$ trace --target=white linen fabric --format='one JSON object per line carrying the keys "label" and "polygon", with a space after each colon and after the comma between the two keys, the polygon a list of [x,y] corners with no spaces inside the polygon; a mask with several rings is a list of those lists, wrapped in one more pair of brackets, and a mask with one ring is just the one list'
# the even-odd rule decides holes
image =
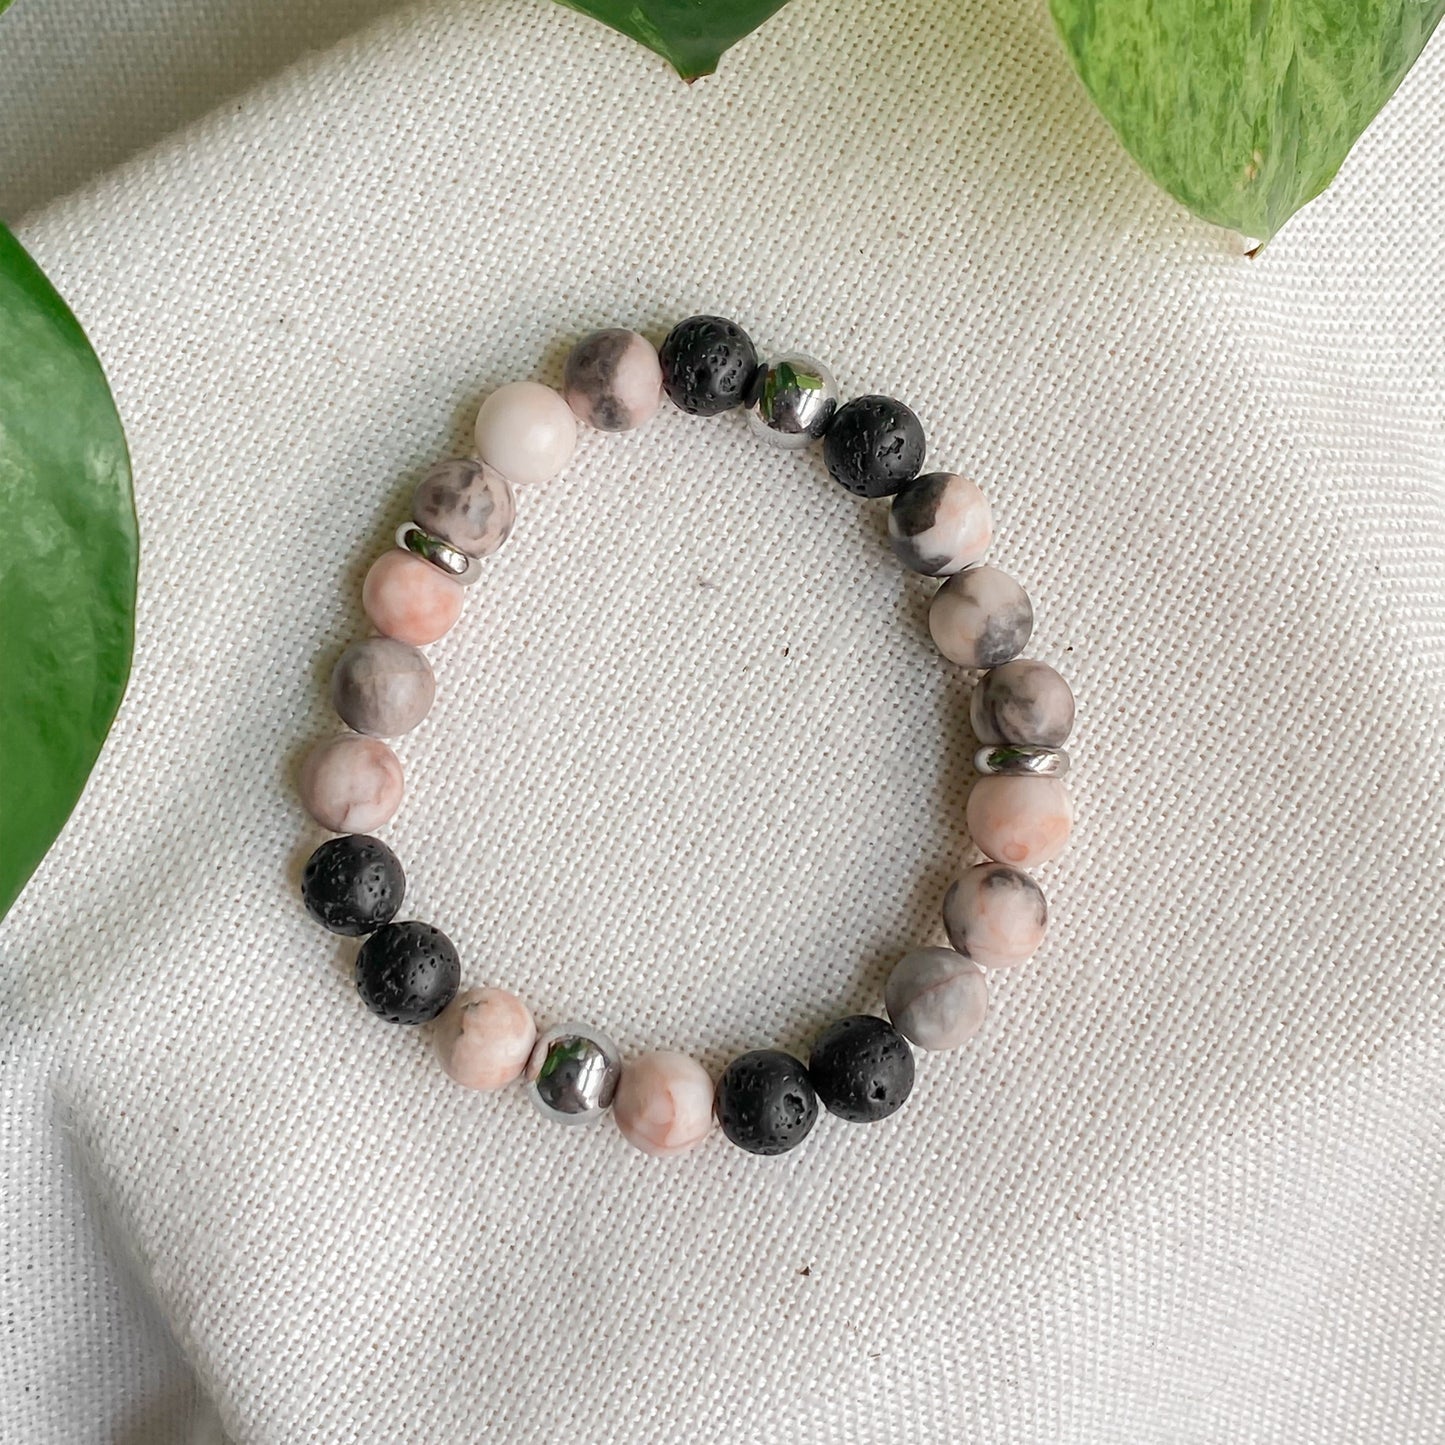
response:
{"label": "white linen fabric", "polygon": [[[309,57],[25,221],[20,234],[82,318],[108,370],[131,438],[145,553],[134,680],[112,738],[74,819],[0,931],[4,1308],[0,1432],[3,1441],[468,1442],[1047,1442],[1056,1445],[1445,1440],[1445,1041],[1441,1021],[1445,666],[1445,53],[1437,41],[1328,193],[1256,259],[1186,215],[1133,167],[1070,74],[1042,4],[798,0],[690,89],[634,45],[552,3],[454,0],[401,10]],[[662,331],[698,309],[733,315],[768,349],[804,348],[834,365],[847,392],[891,391],[920,412],[931,459],[979,479],[1000,524],[993,559],[1029,588],[1040,619],[1033,648],[1076,686],[1075,845],[1040,876],[1055,912],[1049,944],[1027,969],[993,979],[993,1016],[975,1046],[921,1060],[915,1098],[887,1125],[823,1122],[795,1155],[759,1161],[716,1139],[685,1161],[645,1160],[608,1125],[580,1133],[543,1124],[517,1094],[473,1096],[445,1080],[421,1035],[369,1017],[343,972],[351,951],[303,915],[298,869],[320,836],[294,800],[298,756],[336,726],[324,699],[329,663],[362,628],[358,584],[430,459],[463,448],[479,397],[504,379],[556,376],[569,339],[602,323]],[[514,987],[547,1023],[572,1015],[606,1026],[626,1049],[682,1047],[716,1068],[744,1047],[805,1044],[830,1016],[876,1008],[888,966],[908,947],[938,940],[941,893],[966,859],[967,682],[927,641],[924,584],[900,571],[882,541],[883,509],[847,497],[811,459],[761,449],[736,417],[704,423],[669,410],[639,435],[586,437],[565,476],[519,494],[520,525],[439,647],[434,716],[400,745],[410,796],[387,836],[410,870],[408,909],[457,940],[467,980]]]}

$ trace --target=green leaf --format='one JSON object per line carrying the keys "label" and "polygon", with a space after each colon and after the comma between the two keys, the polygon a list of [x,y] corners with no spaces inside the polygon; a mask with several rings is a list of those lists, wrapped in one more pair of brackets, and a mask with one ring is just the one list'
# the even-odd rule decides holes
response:
{"label": "green leaf", "polygon": [[561,0],[571,8],[599,20],[644,45],[671,63],[685,81],[714,73],[723,52],[757,28],[783,6],[786,0]]}
{"label": "green leaf", "polygon": [[0,916],[7,910],[73,810],[124,692],[131,659],[138,547],[128,459],[120,421],[97,359],[75,318],[13,236],[0,225]]}
{"label": "green leaf", "polygon": [[1130,153],[1157,182],[1202,218],[1264,241],[1296,211],[1331,182],[1352,145],[1395,90],[1445,12],[1445,0],[1049,0],[1060,34],[1084,83]]}

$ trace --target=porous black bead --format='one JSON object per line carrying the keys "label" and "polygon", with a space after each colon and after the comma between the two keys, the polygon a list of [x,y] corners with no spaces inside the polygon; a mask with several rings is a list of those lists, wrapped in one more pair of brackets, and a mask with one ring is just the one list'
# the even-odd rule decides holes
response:
{"label": "porous black bead", "polygon": [[382,841],[368,835],[349,835],[328,839],[314,851],[304,868],[302,879],[302,899],[311,916],[332,932],[348,936],[359,936],[372,932],[396,916],[405,895],[405,874],[399,859]]}
{"label": "porous black bead", "polygon": [[456,996],[460,980],[460,961],[455,948],[446,936],[430,924],[412,921],[386,924],[371,935],[361,949],[356,960],[356,988],[369,1009],[391,1023],[418,1024],[436,1018]]}
{"label": "porous black bead", "polygon": [[852,493],[872,498],[892,495],[919,473],[925,454],[925,437],[917,416],[904,404],[886,396],[868,395],[850,401],[837,409],[824,440],[824,460],[832,476]]}
{"label": "porous black bead", "polygon": [[815,1124],[818,1112],[817,1096],[802,1063],[791,1055],[777,1050],[756,1050],[735,1058],[724,1070],[715,1090],[715,1112],[724,1134],[739,1147],[756,1155],[778,1155],[799,1145]]}
{"label": "porous black bead", "polygon": [[671,330],[658,351],[664,386],[670,399],[683,411],[700,416],[712,416],[745,404],[759,367],[755,346],[741,327],[722,317],[700,315],[681,321]]}
{"label": "porous black bead", "polygon": [[902,1106],[912,1090],[915,1074],[914,1058],[907,1042],[888,1022],[873,1016],[859,1015],[844,1018],[830,1025],[816,1041],[809,1057],[808,1074],[819,1097],[830,1112],[850,1122],[873,1122],[886,1118]]}

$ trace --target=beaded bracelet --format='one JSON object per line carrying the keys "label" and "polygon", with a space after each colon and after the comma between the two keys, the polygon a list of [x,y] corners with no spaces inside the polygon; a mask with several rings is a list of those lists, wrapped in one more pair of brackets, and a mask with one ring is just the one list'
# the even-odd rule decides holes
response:
{"label": "beaded bracelet", "polygon": [[[926,447],[921,424],[908,406],[873,394],[842,404],[828,370],[806,355],[788,355],[762,365],[743,329],[721,317],[695,316],[678,324],[658,350],[636,332],[612,328],[584,337],[566,359],[563,394],[533,381],[505,385],[485,399],[475,423],[476,458],[441,461],[418,484],[409,521],[365,577],[362,606],[379,635],[351,645],[332,675],[332,703],[350,732],[319,744],[301,766],[300,791],[307,811],[334,836],[315,850],[303,870],[302,895],[310,914],[333,933],[365,938],[355,961],[355,986],[372,1012],[401,1025],[438,1021],[434,1040],[444,1071],[465,1087],[496,1090],[524,1075],[527,1094],[544,1115],[562,1122],[586,1122],[611,1110],[625,1139],[648,1155],[675,1155],[703,1142],[715,1118],[730,1141],[753,1154],[775,1155],[796,1148],[816,1123],[819,1102],[843,1120],[874,1123],[897,1112],[913,1088],[912,1049],[950,1050],[978,1033],[988,1005],[984,968],[1012,968],[1029,959],[1045,935],[1047,900],[1026,869],[1059,856],[1073,826],[1062,745],[1072,729],[1075,702],[1066,681],[1047,664],[1019,658],[1033,631],[1033,608],[1020,585],[982,560],[992,539],[991,508],[975,483],[953,472],[920,473]],[[404,871],[394,852],[371,834],[394,816],[403,795],[402,765],[385,741],[415,728],[432,706],[436,680],[421,647],[440,639],[459,618],[465,587],[509,536],[515,518],[514,487],[540,483],[562,471],[575,451],[578,421],[609,433],[636,429],[655,415],[665,394],[683,412],[706,417],[745,407],[749,429],[778,447],[801,449],[821,439],[827,469],[850,493],[892,500],[887,530],[897,558],[915,572],[945,579],[929,604],[929,629],[940,653],[960,667],[984,670],[971,695],[970,716],[980,746],[965,814],[969,833],[987,860],[967,868],[946,892],[942,921],[951,946],[909,952],[892,970],[883,992],[887,1018],[858,1014],[832,1023],[815,1041],[806,1064],[780,1049],[753,1050],[729,1062],[715,1086],[702,1065],[679,1052],[651,1052],[626,1060],[601,1030],[569,1022],[540,1033],[522,1000],[496,986],[458,993],[462,966],[450,940],[429,923],[394,921],[405,893]]]}

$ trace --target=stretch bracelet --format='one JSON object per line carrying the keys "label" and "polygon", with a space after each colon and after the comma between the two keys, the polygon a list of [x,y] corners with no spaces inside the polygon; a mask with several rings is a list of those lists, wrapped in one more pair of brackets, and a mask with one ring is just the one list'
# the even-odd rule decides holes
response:
{"label": "stretch bracelet", "polygon": [[[303,869],[302,896],[310,915],[334,933],[364,938],[355,961],[355,986],[372,1012],[399,1025],[435,1022],[434,1041],[443,1069],[460,1085],[490,1091],[522,1078],[532,1103],[548,1118],[569,1123],[592,1121],[610,1110],[628,1143],[653,1156],[680,1154],[704,1141],[716,1120],[729,1141],[756,1155],[787,1153],[809,1135],[822,1106],[845,1121],[874,1123],[897,1112],[914,1087],[914,1052],[956,1048],[979,1031],[988,1005],[984,968],[1014,968],[1035,953],[1048,925],[1046,897],[1027,869],[1059,856],[1073,827],[1063,750],[1075,717],[1071,688],[1052,667],[1019,657],[1033,633],[1033,607],[1017,581],[982,561],[993,537],[990,507],[975,482],[948,471],[920,475],[926,444],[917,416],[896,399],[871,394],[841,405],[828,369],[807,356],[789,355],[761,364],[749,336],[725,318],[698,315],[676,325],[659,349],[633,330],[607,329],[584,337],[566,359],[563,392],[529,381],[505,385],[486,398],[475,421],[475,458],[442,460],[421,481],[395,547],[374,561],[363,583],[363,608],[378,634],[347,647],[331,675],[331,702],[350,731],[320,743],[303,761],[299,789],[306,809],[333,837],[317,848]],[[579,422],[609,433],[638,428],[656,413],[665,394],[682,412],[705,417],[744,407],[750,430],[777,447],[801,449],[821,440],[826,468],[850,493],[892,500],[887,527],[894,553],[908,569],[944,580],[929,602],[929,629],[940,653],[959,667],[980,670],[970,704],[978,773],[965,806],[968,831],[986,860],[967,868],[946,892],[942,921],[951,946],[910,951],[890,972],[883,994],[887,1018],[854,1014],[824,1028],[804,1062],[780,1049],[753,1050],[731,1060],[715,1084],[699,1061],[662,1050],[625,1059],[605,1032],[570,1022],[540,1032],[522,999],[496,986],[460,992],[460,957],[447,936],[429,923],[396,920],[406,888],[402,864],[373,833],[392,819],[403,797],[402,765],[387,742],[420,724],[434,701],[435,677],[421,648],[440,639],[460,617],[465,588],[513,531],[516,488],[541,483],[561,471],[573,456]]]}

